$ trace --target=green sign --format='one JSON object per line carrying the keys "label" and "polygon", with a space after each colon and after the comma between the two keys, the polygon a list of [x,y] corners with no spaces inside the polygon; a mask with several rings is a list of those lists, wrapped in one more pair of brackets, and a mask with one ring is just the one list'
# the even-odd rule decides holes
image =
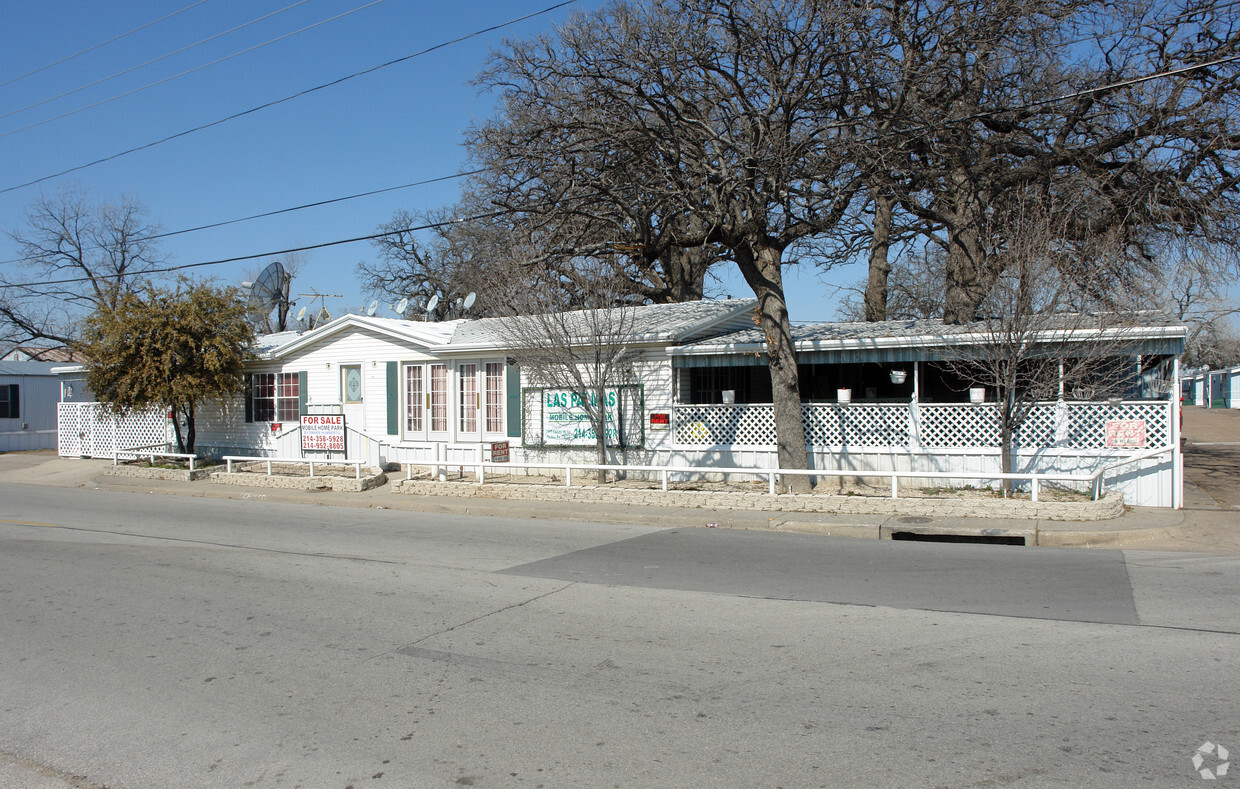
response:
{"label": "green sign", "polygon": [[[542,432],[532,444],[550,446],[593,446],[597,443],[595,429],[586,408],[585,402],[596,403],[599,395],[595,391],[586,395],[569,390],[555,389],[527,390],[526,397],[538,397]],[[640,446],[642,438],[640,387],[624,386],[604,389],[603,416],[605,423],[605,440],[608,446]]]}

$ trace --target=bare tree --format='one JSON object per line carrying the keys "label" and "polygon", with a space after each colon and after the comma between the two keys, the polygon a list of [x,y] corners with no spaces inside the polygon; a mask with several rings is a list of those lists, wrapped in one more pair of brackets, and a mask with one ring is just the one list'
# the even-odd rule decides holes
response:
{"label": "bare tree", "polygon": [[1155,305],[1182,321],[1188,328],[1184,361],[1193,366],[1209,363],[1212,367],[1240,362],[1234,322],[1240,314],[1240,307],[1228,292],[1232,279],[1227,272],[1235,263],[1218,254],[1218,250],[1192,245],[1174,245],[1164,250],[1159,259],[1161,266],[1138,280],[1135,286],[1134,302],[1138,297],[1146,306]]}
{"label": "bare tree", "polygon": [[150,281],[151,273],[166,260],[153,237],[159,228],[146,219],[146,207],[131,198],[123,198],[118,202],[92,203],[83,189],[66,188],[57,193],[41,195],[27,210],[24,226],[9,233],[23,260],[6,265],[0,273],[0,340],[16,343],[42,339],[69,345],[79,336],[81,320],[97,308],[113,308],[121,296]]}
{"label": "bare tree", "polygon": [[[870,316],[881,317],[886,262],[884,237],[905,229],[920,231],[945,250],[944,318],[950,322],[973,321],[1005,259],[1001,217],[1011,210],[1011,195],[1035,187],[1076,212],[1057,223],[1061,244],[1078,243],[1078,256],[1064,258],[1065,273],[1103,298],[1148,265],[1151,249],[1172,235],[1235,245],[1239,139],[1237,132],[1240,29],[1234,5],[1208,0],[1064,3],[1059,0],[920,0],[871,4],[859,18],[855,116],[866,119],[867,128],[856,135],[854,155],[871,191]],[[1084,253],[1099,233],[1118,241],[1106,261],[1086,260]]]}
{"label": "bare tree", "polygon": [[[576,269],[589,275],[595,287],[581,297],[587,304],[579,307],[579,299],[573,299],[575,309],[564,309],[563,290],[552,288],[519,288],[506,290],[514,316],[495,323],[495,330],[501,333],[526,379],[548,389],[553,397],[567,398],[567,402],[557,404],[563,413],[580,409],[593,436],[597,463],[604,466],[608,461],[608,445],[625,445],[621,386],[634,383],[633,362],[637,359],[632,343],[638,327],[626,280],[606,260],[578,260]],[[599,482],[606,481],[606,471],[599,470]]]}
{"label": "bare tree", "polygon": [[[1063,392],[1078,392],[1094,400],[1118,395],[1133,382],[1135,361],[1129,348],[1135,315],[1100,310],[1077,278],[1065,277],[1065,256],[1076,256],[1078,247],[1061,243],[1062,228],[1057,225],[1067,213],[1031,200],[1019,204],[1020,211],[1004,219],[1004,256],[999,275],[982,303],[983,317],[975,324],[980,341],[954,351],[941,362],[959,377],[992,393],[996,399],[1003,473],[1011,473],[1017,435],[1038,402],[1060,399]],[[1100,240],[1091,252],[1100,258],[1106,255],[1106,241]],[[1006,493],[1012,488],[1006,479],[1003,486]]]}
{"label": "bare tree", "polygon": [[[476,130],[471,141],[480,158],[504,176],[497,190],[505,205],[544,223],[591,240],[602,236],[591,229],[607,226],[626,244],[653,249],[644,259],[664,260],[658,245],[686,249],[724,246],[757,297],[772,384],[779,464],[788,469],[807,467],[797,366],[782,276],[786,250],[829,231],[846,218],[860,186],[859,176],[843,155],[847,125],[832,123],[846,112],[847,58],[832,57],[849,38],[850,23],[837,6],[810,1],[742,0],[667,0],[640,5],[616,3],[592,15],[578,14],[552,35],[507,45],[480,81],[502,92],[499,119]],[[796,490],[807,490],[811,480],[797,475],[789,481]]]}
{"label": "bare tree", "polygon": [[[464,299],[472,292],[477,298],[469,312],[473,318],[508,314],[502,288],[510,276],[521,276],[521,270],[512,268],[515,257],[527,254],[511,227],[495,221],[494,208],[473,210],[468,204],[451,209],[422,213],[399,211],[378,229],[384,235],[373,242],[377,252],[377,260],[358,262],[357,270],[363,289],[378,298],[394,300],[408,299],[407,316],[427,315],[430,320],[446,320],[465,315]],[[434,306],[428,315],[426,308],[433,298]]]}
{"label": "bare tree", "polygon": [[934,245],[910,251],[893,263],[885,263],[884,268],[890,275],[889,280],[882,283],[883,296],[880,302],[875,300],[874,269],[871,265],[869,278],[849,288],[849,293],[841,303],[838,314],[842,320],[866,321],[885,320],[914,320],[942,318],[945,253],[941,247]]}

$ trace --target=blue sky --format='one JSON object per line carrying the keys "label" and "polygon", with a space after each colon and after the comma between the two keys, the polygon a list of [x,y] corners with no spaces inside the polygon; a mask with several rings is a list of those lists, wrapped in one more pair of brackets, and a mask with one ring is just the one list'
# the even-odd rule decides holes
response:
{"label": "blue sky", "polygon": [[[177,15],[0,88],[0,160],[0,190],[22,184],[168,137],[552,6],[556,0],[463,0],[449,4],[402,0],[128,0],[122,3],[43,0],[39,3],[7,3],[0,32],[0,83],[9,81],[177,11]],[[35,185],[0,193],[0,229],[15,230],[40,190],[51,193],[68,184],[83,187],[97,200],[131,197],[142,202],[167,232],[448,175],[466,169],[461,132],[492,113],[493,96],[479,94],[469,81],[506,38],[531,36],[574,11],[599,8],[600,0],[579,2],[199,132]],[[452,180],[169,238],[162,243],[173,264],[189,264],[367,235],[399,209],[414,211],[445,207],[457,201],[459,184]],[[344,294],[327,302],[334,315],[367,304],[354,276],[357,261],[374,257],[368,242],[314,250],[292,291]],[[812,269],[787,273],[790,308],[794,321],[834,318],[837,290]],[[40,122],[201,66],[341,14],[345,16],[136,93],[45,123]],[[196,274],[234,285],[256,272],[269,258],[196,269]],[[159,61],[28,110],[21,110],[265,16],[270,17]],[[716,285],[716,294],[748,295],[744,281],[731,276]],[[837,282],[849,283],[864,275],[859,266],[831,274]],[[17,257],[8,236],[0,238],[0,261]]]}

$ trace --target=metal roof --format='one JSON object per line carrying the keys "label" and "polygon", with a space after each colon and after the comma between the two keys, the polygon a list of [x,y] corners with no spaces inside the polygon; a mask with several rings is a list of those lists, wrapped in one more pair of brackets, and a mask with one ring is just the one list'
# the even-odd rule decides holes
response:
{"label": "metal roof", "polygon": [[[948,324],[940,320],[905,320],[878,322],[832,322],[796,324],[792,327],[798,360],[802,363],[904,362],[941,359],[946,348],[986,344],[994,334],[987,323]],[[1064,333],[1079,336],[1083,342],[1110,335],[1120,342],[1132,345],[1135,353],[1176,354],[1183,351],[1187,330],[1183,324],[1160,311],[1145,311],[1126,318],[1126,324],[1109,326],[1103,316],[1062,315],[1052,317],[1038,334],[1061,341]],[[765,338],[760,329],[755,327],[697,341],[671,350],[678,367],[764,365]]]}
{"label": "metal roof", "polygon": [[53,368],[61,367],[63,363],[53,362],[19,361],[0,361],[0,375],[9,376],[54,376]]}

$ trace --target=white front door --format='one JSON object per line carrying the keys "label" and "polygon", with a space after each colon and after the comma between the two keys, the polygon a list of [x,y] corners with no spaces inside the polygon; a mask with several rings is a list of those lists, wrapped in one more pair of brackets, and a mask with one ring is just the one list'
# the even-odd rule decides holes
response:
{"label": "white front door", "polygon": [[346,427],[365,432],[363,396],[363,384],[362,369],[360,365],[341,365],[341,399]]}

